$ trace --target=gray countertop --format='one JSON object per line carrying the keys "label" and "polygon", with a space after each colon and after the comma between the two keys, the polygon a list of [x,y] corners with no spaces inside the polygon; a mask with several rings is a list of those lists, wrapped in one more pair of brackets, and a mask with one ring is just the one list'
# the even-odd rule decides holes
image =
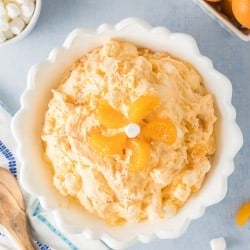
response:
{"label": "gray countertop", "polygon": [[207,209],[203,217],[193,222],[183,236],[175,240],[156,240],[149,244],[137,244],[129,249],[136,250],[142,249],[173,250],[201,250],[210,249],[209,242],[214,237],[226,237],[228,249],[246,250],[250,249],[250,222],[244,228],[238,228],[234,223],[236,210],[245,201],[250,200],[250,155],[249,151],[250,145],[250,115],[249,111],[250,103],[250,42],[244,42],[225,31],[190,0],[98,0],[43,0],[41,15],[35,28],[29,36],[16,44],[0,49],[0,99],[14,115],[20,105],[19,98],[26,85],[26,76],[30,66],[45,59],[52,48],[56,47],[62,43],[70,31],[77,27],[95,28],[100,24],[106,22],[114,23],[126,17],[133,16],[144,19],[153,25],[168,27],[171,31],[191,34],[197,41],[201,52],[212,59],[215,68],[230,78],[233,86],[233,103],[237,111],[237,121],[242,130],[244,138],[244,146],[235,159],[236,166],[235,171],[229,179],[227,196],[222,202]]}

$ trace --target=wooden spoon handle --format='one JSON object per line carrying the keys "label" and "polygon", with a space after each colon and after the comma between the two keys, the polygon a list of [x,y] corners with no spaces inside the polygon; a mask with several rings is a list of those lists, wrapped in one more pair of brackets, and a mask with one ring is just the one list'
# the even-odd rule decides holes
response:
{"label": "wooden spoon handle", "polygon": [[36,249],[36,248],[29,234],[29,229],[26,217],[24,210],[20,207],[15,198],[7,187],[0,183],[0,222],[8,231],[15,239],[19,245],[21,250],[32,250]]}
{"label": "wooden spoon handle", "polygon": [[22,218],[24,216],[19,214],[14,218],[13,218],[6,223],[5,222],[5,227],[11,235],[16,241],[21,250],[35,250],[36,248],[31,238],[28,233],[28,226],[26,222],[24,222]]}

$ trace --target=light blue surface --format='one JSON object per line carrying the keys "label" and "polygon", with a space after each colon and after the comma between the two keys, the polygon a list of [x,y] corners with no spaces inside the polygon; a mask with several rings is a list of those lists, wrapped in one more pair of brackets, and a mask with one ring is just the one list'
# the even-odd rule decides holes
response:
{"label": "light blue surface", "polygon": [[137,244],[129,249],[134,250],[148,249],[171,250],[203,250],[210,249],[209,242],[214,237],[226,237],[228,249],[237,250],[250,250],[250,222],[243,228],[236,227],[234,220],[237,209],[244,201],[250,200],[250,168],[248,164],[250,159],[249,149],[250,144],[250,42],[246,43],[231,35],[206,15],[190,0],[61,0],[43,0],[42,12],[39,21],[33,32],[24,40],[9,47],[0,49],[0,99],[12,113],[16,112],[19,106],[19,98],[26,85],[26,75],[31,65],[45,59],[52,48],[61,44],[72,29],[80,26],[94,28],[104,22],[114,23],[128,16],[142,17],[153,25],[167,26],[172,31],[189,33],[196,39],[202,53],[211,58],[216,68],[231,79],[233,87],[233,103],[237,111],[237,120],[242,130],[244,137],[244,146],[236,158],[236,169],[234,173],[229,179],[229,188],[226,198],[219,204],[208,208],[204,216],[196,221],[192,222],[187,232],[177,240],[157,240],[147,245]]}

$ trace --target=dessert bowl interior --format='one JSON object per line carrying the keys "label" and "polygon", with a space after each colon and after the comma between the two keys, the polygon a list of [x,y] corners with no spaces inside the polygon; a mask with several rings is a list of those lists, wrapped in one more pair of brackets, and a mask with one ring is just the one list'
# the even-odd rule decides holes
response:
{"label": "dessert bowl interior", "polygon": [[[233,158],[242,145],[242,136],[239,128],[235,122],[236,112],[231,104],[232,88],[230,82],[227,78],[215,70],[210,60],[200,54],[195,41],[188,35],[170,33],[167,29],[160,27],[153,28],[143,21],[133,18],[128,18],[113,26],[105,24],[100,26],[96,31],[80,29],[74,30],[68,37],[62,47],[53,50],[46,61],[31,68],[28,77],[28,86],[21,98],[21,108],[12,120],[12,130],[18,142],[18,155],[22,163],[21,176],[21,182],[24,188],[31,194],[39,198],[41,204],[44,208],[53,212],[57,222],[62,230],[73,233],[82,233],[89,238],[101,239],[112,248],[121,248],[126,247],[136,240],[147,242],[151,241],[154,237],[165,238],[176,238],[184,232],[191,220],[200,217],[204,212],[206,207],[216,203],[223,199],[227,190],[227,178],[234,170]],[[217,149],[213,162],[213,169],[209,174],[201,190],[190,198],[184,207],[173,218],[166,220],[161,220],[117,227],[109,227],[100,219],[88,213],[75,201],[62,197],[54,187],[52,181],[52,169],[43,159],[43,147],[41,139],[41,132],[48,103],[52,96],[51,89],[56,88],[63,73],[68,69],[71,64],[85,53],[101,45],[110,38],[119,40],[132,42],[138,46],[148,48],[154,51],[165,51],[173,56],[190,63],[196,68],[203,78],[203,82],[208,91],[213,94],[216,104],[216,115],[218,119],[216,123],[215,130]]]}

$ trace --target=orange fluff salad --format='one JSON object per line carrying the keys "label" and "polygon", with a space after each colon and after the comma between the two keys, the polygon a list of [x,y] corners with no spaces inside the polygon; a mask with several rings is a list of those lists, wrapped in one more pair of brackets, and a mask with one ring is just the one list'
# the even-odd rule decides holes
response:
{"label": "orange fluff salad", "polygon": [[85,54],[71,66],[56,89],[52,90],[53,96],[48,105],[41,136],[44,143],[44,153],[46,161],[53,167],[53,184],[63,196],[72,197],[78,200],[83,207],[91,213],[105,220],[109,225],[118,225],[122,223],[135,223],[145,220],[154,220],[160,218],[169,218],[175,215],[193,193],[198,191],[211,167],[212,157],[216,149],[214,134],[214,125],[216,120],[213,96],[203,87],[201,75],[188,63],[175,58],[165,52],[154,52],[145,48],[139,48],[132,43],[110,40],[103,45]]}

